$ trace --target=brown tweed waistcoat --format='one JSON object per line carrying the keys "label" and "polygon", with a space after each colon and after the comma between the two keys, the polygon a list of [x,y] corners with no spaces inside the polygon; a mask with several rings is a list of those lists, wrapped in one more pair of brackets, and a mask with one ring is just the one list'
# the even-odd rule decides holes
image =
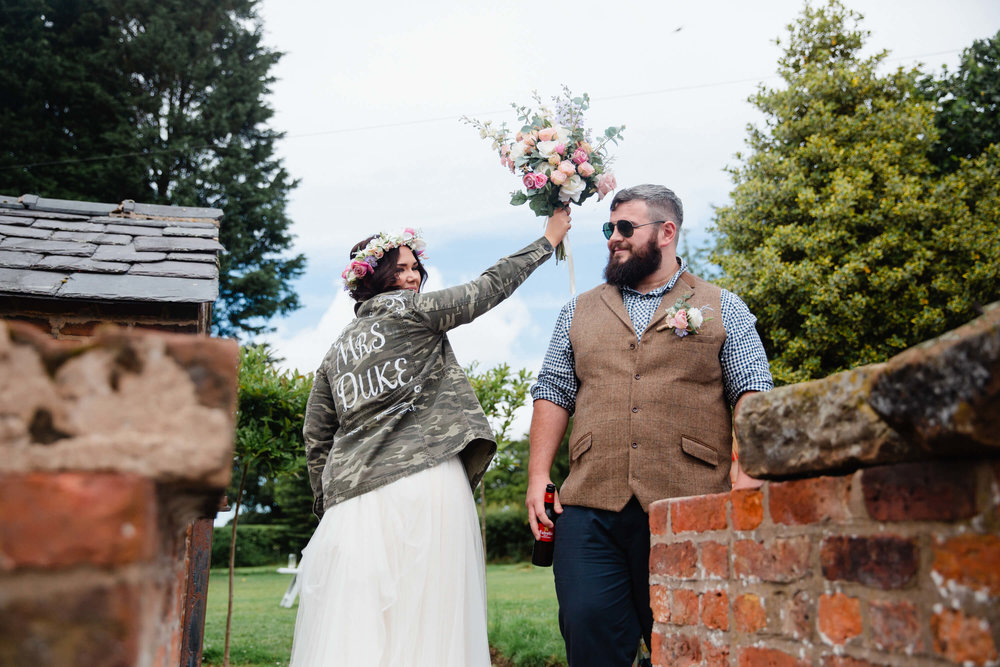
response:
{"label": "brown tweed waistcoat", "polygon": [[[645,510],[654,500],[728,491],[731,456],[731,411],[724,395],[719,355],[725,336],[718,287],[685,272],[661,301],[639,343],[618,288],[605,283],[579,296],[569,333],[579,385],[573,428],[570,439],[570,472],[559,494],[563,504],[618,511],[635,495]],[[666,310],[689,293],[688,307],[708,306],[700,333],[680,337],[671,329],[656,330],[664,324]]]}

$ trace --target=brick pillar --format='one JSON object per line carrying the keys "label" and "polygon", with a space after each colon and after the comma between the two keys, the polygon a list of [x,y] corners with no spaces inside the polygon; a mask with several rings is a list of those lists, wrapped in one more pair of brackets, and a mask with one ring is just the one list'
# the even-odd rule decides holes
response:
{"label": "brick pillar", "polygon": [[186,529],[196,519],[213,515],[230,476],[235,408],[238,353],[237,343],[198,336],[106,331],[85,344],[53,340],[24,325],[0,322],[0,665],[163,666],[180,664],[184,610]]}

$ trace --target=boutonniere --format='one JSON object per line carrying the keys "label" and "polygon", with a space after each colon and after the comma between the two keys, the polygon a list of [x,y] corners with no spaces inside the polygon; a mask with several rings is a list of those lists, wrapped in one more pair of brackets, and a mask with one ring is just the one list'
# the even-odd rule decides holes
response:
{"label": "boutonniere", "polygon": [[688,294],[676,301],[674,306],[667,310],[665,323],[657,327],[657,331],[672,329],[678,337],[683,337],[691,333],[696,334],[700,332],[700,328],[704,322],[713,318],[704,316],[704,311],[712,309],[707,305],[700,307],[693,307],[686,303],[694,294]]}

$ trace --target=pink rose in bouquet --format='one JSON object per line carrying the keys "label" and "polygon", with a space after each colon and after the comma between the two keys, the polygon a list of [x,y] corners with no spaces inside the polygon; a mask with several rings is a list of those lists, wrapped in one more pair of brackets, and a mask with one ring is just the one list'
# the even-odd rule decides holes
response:
{"label": "pink rose in bouquet", "polygon": [[583,162],[577,166],[577,170],[580,175],[585,178],[591,177],[595,172],[595,168],[588,162]]}
{"label": "pink rose in bouquet", "polygon": [[605,196],[616,189],[617,185],[614,175],[609,173],[604,173],[599,176],[597,180],[596,186],[598,194],[598,201],[602,200]]}
{"label": "pink rose in bouquet", "polygon": [[568,178],[568,174],[566,172],[556,169],[558,170],[553,171],[549,178],[550,182],[555,185],[560,186],[564,184]]}
{"label": "pink rose in bouquet", "polygon": [[571,175],[576,172],[576,167],[572,162],[568,160],[563,160],[558,166],[558,170],[568,175]]}
{"label": "pink rose in bouquet", "polygon": [[573,154],[571,160],[576,164],[581,164],[588,161],[589,156],[587,152],[581,148],[577,148],[577,150]]}

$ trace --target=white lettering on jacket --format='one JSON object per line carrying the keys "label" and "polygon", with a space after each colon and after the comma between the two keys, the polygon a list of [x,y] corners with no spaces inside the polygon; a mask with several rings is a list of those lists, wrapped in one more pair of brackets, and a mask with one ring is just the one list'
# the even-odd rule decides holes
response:
{"label": "white lettering on jacket", "polygon": [[406,370],[407,362],[406,357],[399,357],[392,361],[387,361],[361,369],[357,368],[371,353],[384,347],[386,339],[379,329],[379,323],[375,321],[367,332],[363,331],[335,343],[338,374],[342,363],[346,366],[353,361],[354,369],[341,373],[334,384],[334,390],[343,410],[347,410],[353,407],[359,399],[372,399],[387,391],[395,389],[410,382],[413,376]]}

